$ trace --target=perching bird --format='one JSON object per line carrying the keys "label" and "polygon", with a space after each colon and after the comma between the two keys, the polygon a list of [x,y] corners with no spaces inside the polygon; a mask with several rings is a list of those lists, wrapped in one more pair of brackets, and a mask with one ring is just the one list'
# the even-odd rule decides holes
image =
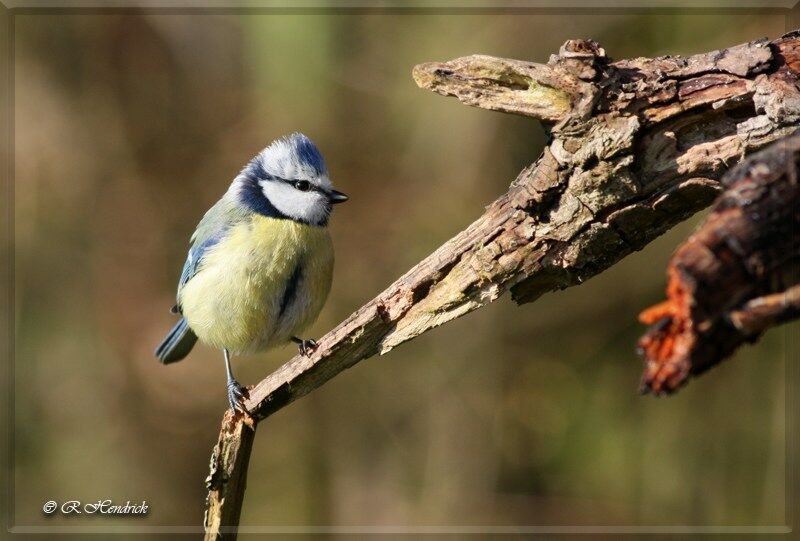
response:
{"label": "perching bird", "polygon": [[253,353],[292,341],[298,344],[301,353],[306,354],[316,346],[315,341],[297,338],[316,319],[324,304],[331,284],[334,255],[327,225],[333,205],[348,200],[346,195],[333,189],[323,158],[314,143],[302,134],[296,133],[275,141],[263,150],[235,177],[226,193],[203,217],[192,236],[188,256],[178,283],[177,302],[172,311],[183,315],[154,353],[164,365],[182,360],[198,340],[223,351],[227,377],[227,393],[231,409],[242,408],[247,392],[234,378],[230,363],[231,354]]}

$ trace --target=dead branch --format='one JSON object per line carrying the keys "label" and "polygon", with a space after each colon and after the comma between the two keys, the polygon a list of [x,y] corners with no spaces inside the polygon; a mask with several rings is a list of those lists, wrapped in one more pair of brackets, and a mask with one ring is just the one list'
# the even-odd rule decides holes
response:
{"label": "dead branch", "polygon": [[800,229],[800,187],[797,182],[800,171],[800,134],[774,144],[751,157],[723,177],[724,192],[715,203],[709,216],[693,235],[673,255],[668,268],[667,300],[643,312],[639,319],[653,326],[639,342],[646,359],[642,390],[660,394],[674,391],[692,375],[700,374],[729,356],[744,343],[756,341],[767,328],[800,316]]}
{"label": "dead branch", "polygon": [[[487,207],[484,214],[322,338],[311,357],[297,356],[253,387],[247,405],[254,420],[262,419],[304,395],[365,358],[386,352],[426,331],[490,303],[509,290],[517,303],[531,302],[544,293],[578,284],[602,271],[710,203],[718,192],[720,175],[747,154],[791,133],[800,123],[800,92],[795,84],[800,62],[799,38],[795,33],[773,42],[763,39],[718,51],[687,57],[641,58],[611,62],[596,42],[570,40],[545,64],[478,56],[417,66],[412,74],[420,87],[456,97],[469,105],[533,117],[543,122],[552,138],[539,159],[521,172],[508,191]],[[223,513],[226,505],[241,503],[241,496],[230,492],[244,485],[222,481],[215,513]],[[221,436],[215,456],[235,462],[236,440]],[[235,526],[235,522],[207,518],[207,525]]]}
{"label": "dead branch", "polygon": [[227,538],[235,538],[243,501],[250,455],[255,435],[256,421],[251,417],[228,410],[224,416],[217,444],[214,448],[210,463],[210,472],[205,482],[208,491],[204,519],[204,526],[206,533],[206,539]]}

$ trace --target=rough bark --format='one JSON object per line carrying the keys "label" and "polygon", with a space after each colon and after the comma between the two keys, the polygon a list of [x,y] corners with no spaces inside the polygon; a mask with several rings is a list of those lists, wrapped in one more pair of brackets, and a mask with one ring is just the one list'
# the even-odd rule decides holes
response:
{"label": "rough bark", "polygon": [[639,319],[653,326],[639,343],[645,357],[642,391],[660,394],[674,391],[690,377],[703,372],[729,356],[744,343],[756,341],[767,328],[800,316],[800,204],[800,187],[798,181],[800,162],[800,135],[794,135],[754,155],[723,177],[724,193],[715,203],[709,216],[698,229],[672,256],[668,269],[667,300],[643,312]]}
{"label": "rough bark", "polygon": [[520,173],[507,192],[494,201],[479,218],[322,338],[311,357],[297,356],[252,388],[247,405],[254,419],[263,419],[367,357],[384,353],[426,331],[490,303],[508,290],[517,303],[531,302],[546,292],[576,285],[602,271],[710,203],[719,191],[719,176],[748,153],[791,133],[800,124],[800,92],[795,84],[800,66],[800,38],[792,33],[773,42],[763,39],[718,51],[686,57],[641,58],[611,62],[596,42],[581,40],[568,41],[546,64],[479,56],[417,66],[412,74],[419,86],[459,99],[469,105],[533,117],[543,122],[551,138],[541,157]]}
{"label": "rough bark", "polygon": [[224,415],[218,441],[213,450],[210,463],[210,472],[205,481],[207,490],[206,507],[204,518],[205,541],[213,541],[220,539],[235,539],[245,492],[248,466],[257,424],[251,416],[229,410]]}

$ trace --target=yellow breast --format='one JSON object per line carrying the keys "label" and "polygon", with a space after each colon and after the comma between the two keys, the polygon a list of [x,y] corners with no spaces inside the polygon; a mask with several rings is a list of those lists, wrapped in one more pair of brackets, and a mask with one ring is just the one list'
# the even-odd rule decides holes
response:
{"label": "yellow breast", "polygon": [[[293,221],[256,215],[250,220],[233,227],[222,240],[205,254],[197,273],[181,290],[179,300],[184,316],[199,339],[212,347],[229,349],[234,354],[251,353],[288,341],[290,337],[298,335],[316,319],[327,297],[332,279],[333,251],[327,228],[301,224]],[[293,275],[297,278],[291,286]]]}

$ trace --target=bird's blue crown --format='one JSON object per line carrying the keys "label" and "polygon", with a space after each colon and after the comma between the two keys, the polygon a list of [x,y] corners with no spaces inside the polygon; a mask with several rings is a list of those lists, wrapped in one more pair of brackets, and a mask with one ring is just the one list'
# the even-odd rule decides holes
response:
{"label": "bird's blue crown", "polygon": [[245,167],[243,173],[254,178],[252,180],[269,180],[277,178],[287,180],[293,180],[300,177],[327,175],[327,169],[323,158],[319,150],[311,140],[301,133],[294,133],[276,140],[263,150]]}
{"label": "bird's blue crown", "polygon": [[319,150],[311,140],[301,133],[294,133],[286,138],[286,143],[292,148],[293,152],[297,157],[299,163],[313,169],[317,175],[323,175],[327,174],[327,169],[323,158]]}

